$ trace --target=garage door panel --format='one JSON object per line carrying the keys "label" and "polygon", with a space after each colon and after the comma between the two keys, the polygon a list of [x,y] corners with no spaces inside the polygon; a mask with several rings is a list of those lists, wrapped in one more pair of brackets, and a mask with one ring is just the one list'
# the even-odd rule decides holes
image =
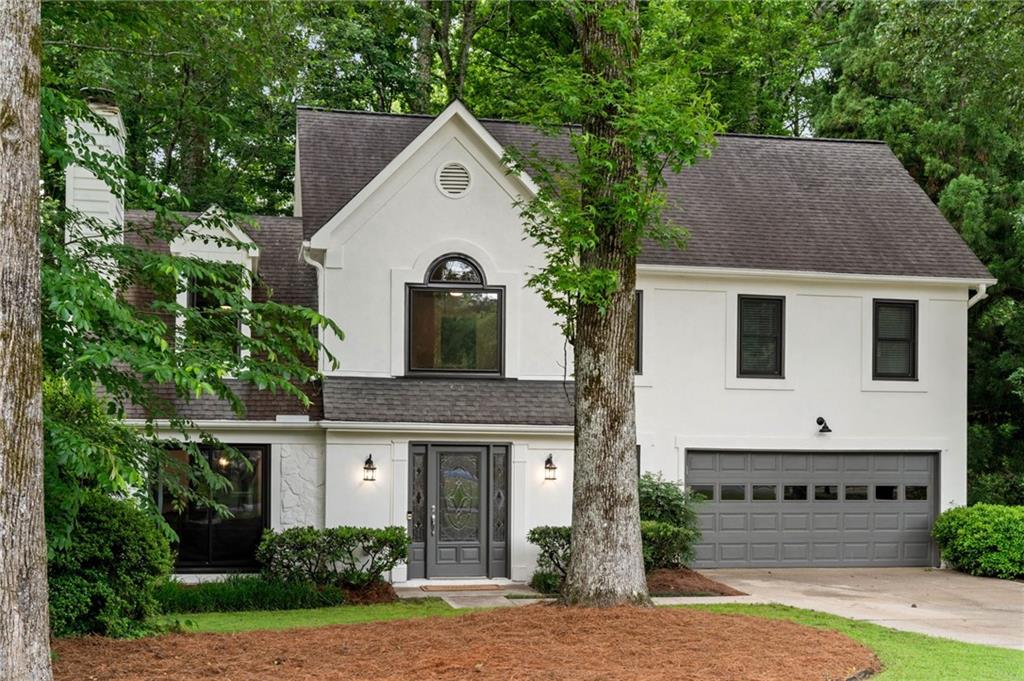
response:
{"label": "garage door panel", "polygon": [[707,450],[686,453],[686,484],[715,489],[714,499],[703,502],[697,519],[704,535],[696,550],[696,566],[847,565],[930,565],[937,555],[929,533],[935,514],[935,462],[933,454],[912,453],[826,452],[716,452]]}
{"label": "garage door panel", "polygon": [[788,454],[783,456],[783,471],[809,471],[808,456],[806,455],[796,455]]}

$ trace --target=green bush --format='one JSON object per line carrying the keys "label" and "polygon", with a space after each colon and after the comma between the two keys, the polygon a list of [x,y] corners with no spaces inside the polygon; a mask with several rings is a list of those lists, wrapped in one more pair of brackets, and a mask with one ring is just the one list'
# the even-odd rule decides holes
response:
{"label": "green bush", "polygon": [[318,529],[310,527],[293,528],[279,532],[269,530],[265,532],[257,551],[257,558],[263,565],[263,575],[271,580],[285,582],[306,582],[321,586],[335,585],[353,588],[362,588],[381,580],[383,575],[407,559],[409,539],[404,528],[394,526],[381,529],[350,527]]}
{"label": "green bush", "polygon": [[83,497],[68,547],[55,551],[49,562],[49,600],[51,631],[56,637],[91,633],[119,637],[142,635],[147,631],[147,619],[159,611],[154,590],[171,573],[172,557],[168,542],[151,517],[131,502],[115,500],[96,493]]}
{"label": "green bush", "polygon": [[641,521],[642,546],[645,570],[649,572],[656,569],[682,567],[693,558],[695,544],[700,535],[695,529],[681,527],[664,522],[650,521]]}
{"label": "green bush", "polygon": [[342,605],[345,601],[345,593],[340,587],[333,585],[318,587],[312,583],[298,581],[284,582],[253,575],[238,575],[219,581],[188,585],[169,580],[161,584],[156,591],[156,598],[163,613],[193,613],[262,610],[282,610]]}
{"label": "green bush", "polygon": [[546,572],[538,570],[532,575],[529,585],[536,591],[542,594],[557,594],[561,591],[564,578],[562,574],[555,572]]}
{"label": "green bush", "polygon": [[697,517],[696,508],[701,497],[687,493],[681,486],[671,481],[664,480],[660,474],[656,476],[646,472],[640,479],[638,485],[640,512],[641,520],[658,522],[696,530],[697,526]]}
{"label": "green bush", "polygon": [[1011,472],[981,473],[976,475],[969,472],[968,479],[968,505],[983,504],[1012,505],[1024,505],[1024,475]]}
{"label": "green bush", "polygon": [[571,527],[565,526],[538,526],[528,531],[527,540],[538,547],[539,551],[537,560],[538,572],[559,575],[563,580],[566,575],[570,556]]}
{"label": "green bush", "polygon": [[1007,578],[1024,577],[1024,507],[980,504],[974,506],[954,508],[943,513],[936,519],[932,532],[942,552],[943,559],[957,569],[974,575]]}

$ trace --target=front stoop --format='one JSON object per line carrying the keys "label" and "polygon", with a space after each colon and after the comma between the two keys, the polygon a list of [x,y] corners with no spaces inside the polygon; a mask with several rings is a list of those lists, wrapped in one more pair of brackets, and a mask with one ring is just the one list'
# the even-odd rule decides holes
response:
{"label": "front stoop", "polygon": [[[538,593],[525,584],[503,580],[499,581],[489,580],[475,582],[481,585],[497,585],[501,588],[476,591],[469,591],[464,588],[474,585],[474,581],[460,580],[451,582],[452,587],[459,587],[450,591],[424,591],[419,587],[425,584],[435,587],[445,585],[445,580],[417,580],[413,582],[407,582],[395,586],[395,591],[400,599],[418,599],[430,597],[439,597],[455,609],[476,608],[513,607],[539,602],[539,598],[526,598],[522,596],[539,596]],[[506,598],[511,595],[520,597],[514,598]]]}

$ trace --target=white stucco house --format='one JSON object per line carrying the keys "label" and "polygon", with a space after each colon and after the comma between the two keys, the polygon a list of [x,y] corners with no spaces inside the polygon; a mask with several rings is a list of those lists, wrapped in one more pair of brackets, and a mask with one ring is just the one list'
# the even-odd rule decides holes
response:
{"label": "white stucco house", "polygon": [[[668,218],[691,233],[685,251],[648,243],[638,261],[639,355],[636,377],[638,468],[683,482],[706,496],[697,566],[890,566],[939,564],[928,530],[937,512],[966,502],[967,314],[995,281],[888,149],[879,142],[722,135],[712,156],[668,179]],[[235,472],[234,519],[216,519],[203,510],[166,516],[180,532],[179,570],[215,572],[247,568],[262,527],[357,525],[408,527],[414,544],[410,562],[393,580],[459,577],[529,579],[536,557],[525,536],[534,525],[569,524],[573,467],[571,355],[544,303],[524,282],[543,256],[525,237],[514,201],[531,193],[531,182],[508,175],[499,162],[507,145],[566,155],[566,144],[515,123],[478,119],[456,102],[437,117],[303,109],[298,110],[294,217],[260,217],[250,264],[280,301],[314,307],[338,322],[347,337],[325,339],[341,365],[309,389],[315,404],[307,411],[291,400],[242,388],[249,412],[241,421],[224,405],[204,399],[181,407],[203,427],[251,456],[253,473]],[[68,201],[117,202],[102,186],[85,187],[69,175]],[[150,214],[125,209],[123,219],[144,224]],[[230,258],[238,254],[210,252],[203,257]]]}

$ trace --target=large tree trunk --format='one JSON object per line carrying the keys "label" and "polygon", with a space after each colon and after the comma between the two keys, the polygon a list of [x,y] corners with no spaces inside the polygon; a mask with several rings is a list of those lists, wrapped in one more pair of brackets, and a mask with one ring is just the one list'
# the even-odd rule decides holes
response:
{"label": "large tree trunk", "polygon": [[[594,209],[598,242],[595,248],[582,252],[581,265],[586,269],[595,267],[617,272],[620,284],[604,313],[596,305],[580,303],[576,318],[574,347],[576,394],[575,458],[571,558],[563,598],[569,604],[609,606],[621,603],[649,603],[642,557],[636,472],[636,448],[634,391],[635,241],[638,226],[621,222],[609,208],[616,205],[615,187],[627,183],[639,173],[632,152],[617,140],[612,105],[582,120],[583,133],[597,140],[596,156],[611,162],[603,171],[582,173],[582,203]],[[603,3],[582,7],[577,22],[584,75],[610,82],[627,82],[639,48],[639,28],[628,36],[617,35],[600,24],[599,17]],[[623,0],[627,16],[639,24],[635,0]]]}
{"label": "large tree trunk", "polygon": [[417,39],[416,60],[417,86],[415,99],[413,103],[413,113],[429,113],[430,98],[432,83],[432,67],[434,51],[433,40],[434,36],[433,15],[431,4],[431,0],[419,0],[419,5],[421,10],[420,23]]}
{"label": "large tree trunk", "polygon": [[50,679],[46,543],[44,530],[40,322],[39,225],[40,25],[38,0],[0,0],[0,213],[0,681],[33,681]]}

